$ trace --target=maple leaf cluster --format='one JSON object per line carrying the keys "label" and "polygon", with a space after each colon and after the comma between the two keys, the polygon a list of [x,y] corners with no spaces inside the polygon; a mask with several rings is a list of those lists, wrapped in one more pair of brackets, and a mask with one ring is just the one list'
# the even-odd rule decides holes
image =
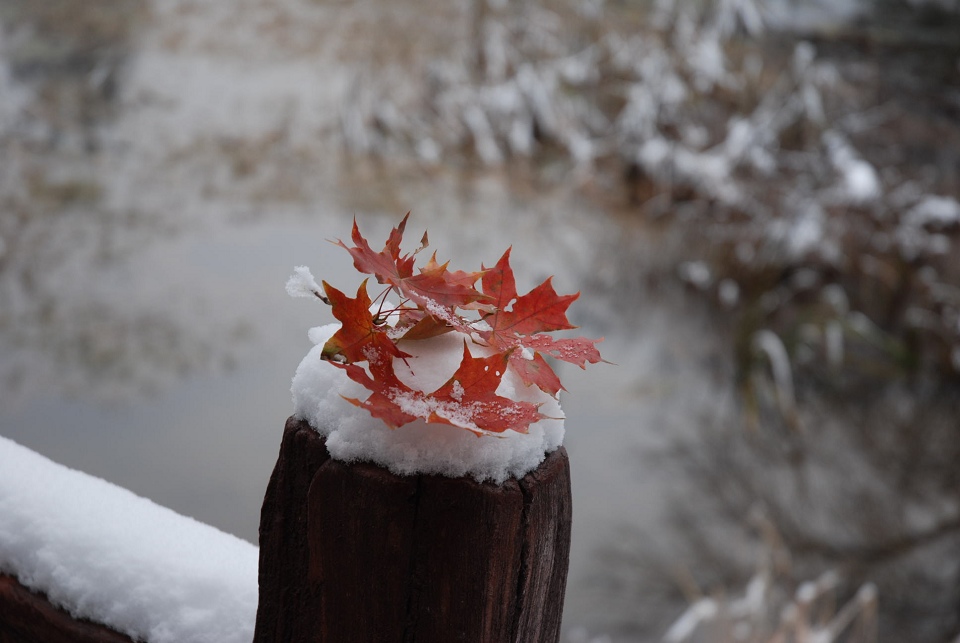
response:
{"label": "maple leaf cluster", "polygon": [[[508,429],[523,433],[542,417],[537,404],[509,399],[495,393],[508,367],[528,386],[535,386],[555,397],[563,387],[544,355],[581,366],[603,360],[595,345],[600,341],[581,337],[556,339],[545,333],[576,328],[567,320],[566,311],[579,294],[558,295],[549,278],[525,295],[518,295],[508,249],[494,266],[474,272],[453,271],[437,261],[435,252],[424,266],[415,271],[415,256],[429,245],[426,232],[417,251],[402,255],[400,246],[409,214],[391,232],[382,251],[373,250],[354,221],[351,238],[354,246],[335,242],[349,252],[358,271],[375,277],[385,288],[374,300],[369,297],[366,278],[352,298],[325,282],[311,293],[327,302],[342,326],[324,345],[321,358],[344,370],[346,375],[372,392],[366,400],[344,398],[395,429],[416,419],[462,427],[479,435],[501,433]],[[393,360],[412,357],[401,348],[405,343],[429,338],[457,330],[465,336],[461,363],[451,378],[433,393],[412,389],[397,378]],[[474,357],[469,349],[468,342],[484,347],[485,357]],[[391,292],[400,298],[401,304],[390,307],[384,302]]]}

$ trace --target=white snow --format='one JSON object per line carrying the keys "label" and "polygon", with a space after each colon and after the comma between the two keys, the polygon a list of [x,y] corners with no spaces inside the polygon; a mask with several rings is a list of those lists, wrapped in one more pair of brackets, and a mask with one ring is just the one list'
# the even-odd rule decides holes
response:
{"label": "white snow", "polygon": [[[478,436],[466,430],[445,424],[434,424],[419,420],[392,430],[365,410],[352,405],[340,396],[363,400],[370,394],[367,389],[349,379],[342,370],[321,360],[322,345],[339,329],[338,323],[311,329],[308,336],[316,345],[301,362],[293,379],[292,390],[296,416],[304,419],[325,438],[332,458],[345,462],[366,461],[377,463],[400,475],[439,474],[451,477],[470,476],[480,481],[490,480],[499,484],[511,477],[521,477],[536,468],[548,454],[561,446],[564,434],[563,414],[558,401],[535,387],[528,387],[508,368],[496,394],[515,400],[541,404],[540,413],[548,417],[530,426],[527,435],[509,430],[501,434]],[[397,376],[408,387],[431,393],[445,383],[455,372],[463,355],[464,335],[452,332],[432,339],[404,343],[401,349],[414,356],[407,360],[409,367],[400,359],[393,361]],[[473,356],[483,355],[480,346],[469,345]]]}
{"label": "white snow", "polygon": [[873,201],[882,195],[882,185],[875,168],[869,163],[861,158],[845,138],[837,132],[829,131],[822,136],[831,161],[841,177],[838,196],[844,201],[857,204]]}
{"label": "white snow", "polygon": [[663,637],[664,643],[679,643],[687,641],[701,623],[712,619],[719,613],[719,605],[714,599],[702,598],[693,603],[671,626]]}
{"label": "white snow", "polygon": [[960,223],[960,203],[950,197],[927,195],[906,213],[904,220],[906,225],[917,227],[929,226],[936,229],[949,227]]}
{"label": "white snow", "polygon": [[307,266],[297,266],[286,284],[286,291],[289,296],[296,298],[313,298],[318,296],[322,291],[312,274]]}
{"label": "white snow", "polygon": [[170,510],[105,481],[60,465],[6,438],[0,437],[0,572],[16,576],[23,585],[43,593],[73,615],[104,624],[131,637],[153,643],[247,643],[252,639],[258,599],[258,550],[253,545]]}

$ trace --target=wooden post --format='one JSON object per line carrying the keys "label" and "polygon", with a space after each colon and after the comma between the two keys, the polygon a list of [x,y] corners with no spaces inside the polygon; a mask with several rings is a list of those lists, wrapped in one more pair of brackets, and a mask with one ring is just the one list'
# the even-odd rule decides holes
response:
{"label": "wooden post", "polygon": [[374,464],[345,464],[329,458],[322,438],[305,423],[291,419],[287,423],[279,458],[269,485],[261,516],[260,598],[254,642],[379,643],[557,643],[559,636],[568,562],[571,516],[569,465],[564,448],[553,453],[533,473],[502,485],[436,476],[397,476]]}

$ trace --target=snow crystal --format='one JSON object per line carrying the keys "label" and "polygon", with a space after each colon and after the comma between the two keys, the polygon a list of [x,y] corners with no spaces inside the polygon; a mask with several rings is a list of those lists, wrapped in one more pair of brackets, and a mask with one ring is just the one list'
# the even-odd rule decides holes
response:
{"label": "snow crystal", "polygon": [[[342,398],[365,399],[369,393],[367,389],[349,379],[343,371],[321,360],[322,344],[340,328],[337,323],[309,330],[309,337],[316,345],[301,362],[293,379],[292,392],[296,416],[305,420],[325,437],[331,457],[344,462],[372,461],[400,475],[437,474],[453,477],[470,476],[479,481],[491,480],[499,484],[511,477],[521,477],[536,468],[548,454],[563,445],[564,427],[563,413],[557,400],[535,387],[527,387],[509,367],[496,393],[513,400],[542,404],[540,411],[546,418],[530,426],[527,435],[509,430],[501,434],[478,436],[461,428],[419,420],[392,430],[365,410],[352,405]],[[430,392],[445,384],[457,369],[463,356],[464,335],[453,332],[432,339],[405,343],[403,349],[414,357],[394,361],[397,378],[412,389]],[[463,412],[448,402],[431,409],[451,418]],[[410,399],[396,400],[411,408],[426,403],[421,397],[406,396]],[[475,358],[485,356],[490,351],[471,344],[470,349]]]}
{"label": "snow crystal", "polygon": [[0,571],[15,576],[27,587],[46,594],[51,601],[76,616],[104,624],[135,639],[158,643],[246,643],[252,639],[258,599],[258,550],[253,545],[170,510],[105,481],[59,465],[7,439],[0,436]]}

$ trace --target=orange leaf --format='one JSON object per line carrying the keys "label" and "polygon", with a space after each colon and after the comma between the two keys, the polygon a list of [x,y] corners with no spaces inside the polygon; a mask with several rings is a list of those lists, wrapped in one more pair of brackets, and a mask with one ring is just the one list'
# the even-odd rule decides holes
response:
{"label": "orange leaf", "polygon": [[327,360],[350,363],[364,361],[375,361],[381,355],[404,358],[411,356],[399,349],[387,335],[383,327],[374,323],[373,313],[369,310],[372,304],[366,289],[367,280],[364,280],[357,292],[357,298],[350,298],[324,281],[322,284],[326,295],[331,304],[334,317],[342,322],[341,327],[324,345],[321,356]]}

